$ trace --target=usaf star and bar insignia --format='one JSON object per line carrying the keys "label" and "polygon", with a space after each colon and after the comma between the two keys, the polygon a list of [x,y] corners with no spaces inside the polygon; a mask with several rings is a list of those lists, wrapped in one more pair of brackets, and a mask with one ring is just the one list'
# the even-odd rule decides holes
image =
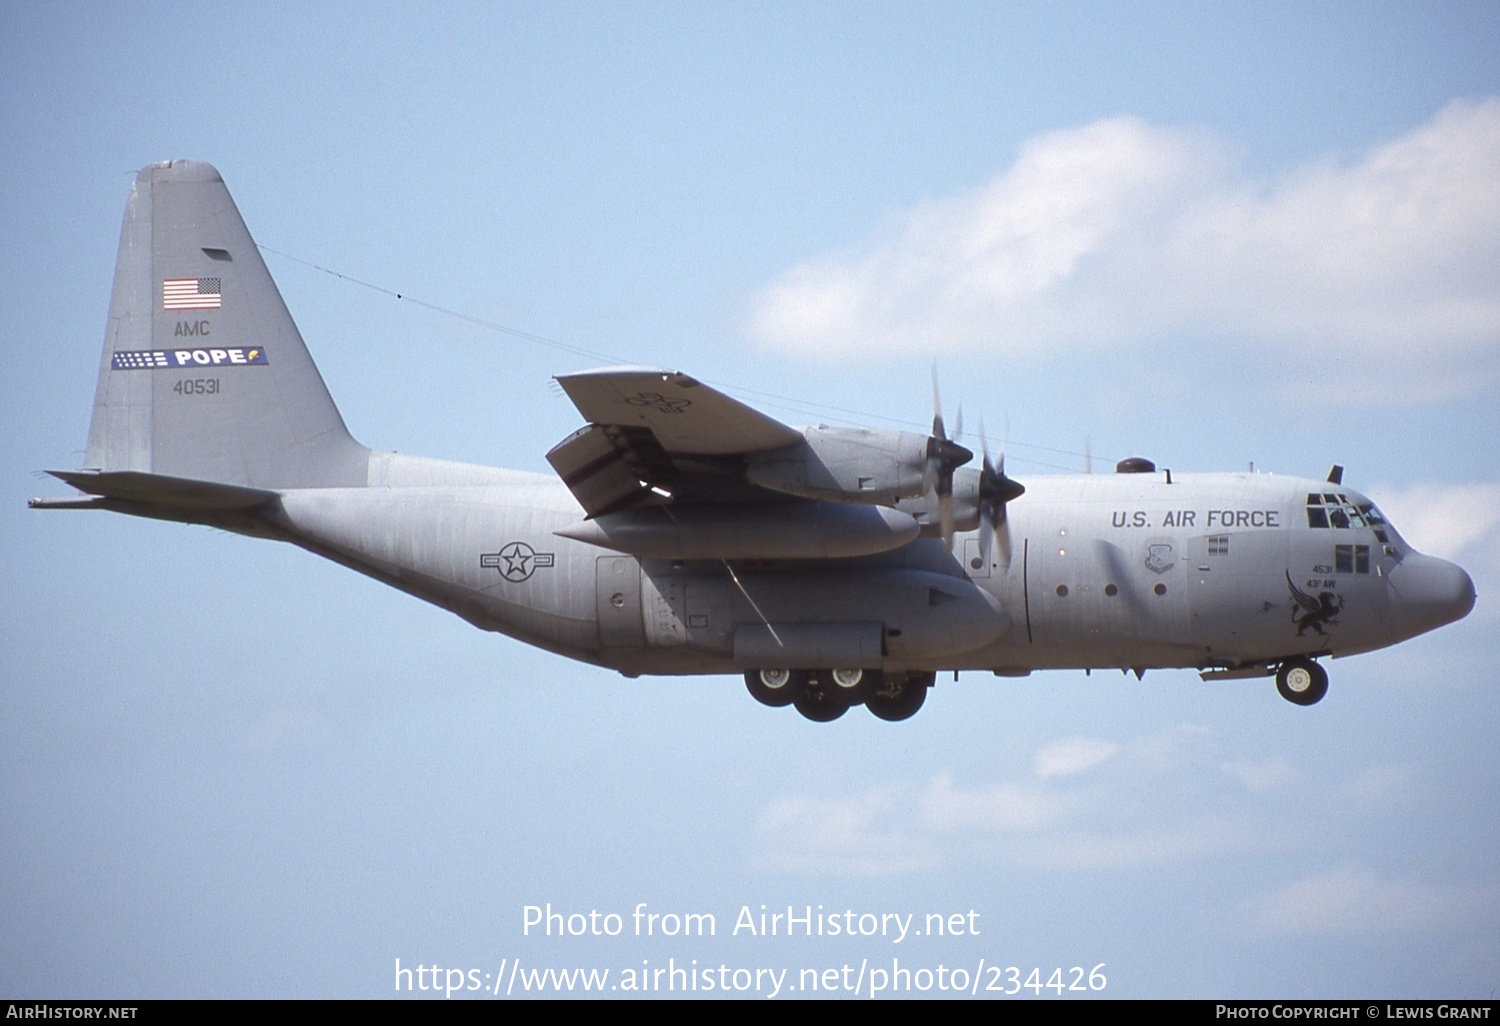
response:
{"label": "usaf star and bar insignia", "polygon": [[480,555],[480,567],[495,569],[509,582],[518,583],[529,579],[537,569],[553,567],[556,554],[546,552],[540,553],[524,542],[515,541],[505,545],[499,552]]}

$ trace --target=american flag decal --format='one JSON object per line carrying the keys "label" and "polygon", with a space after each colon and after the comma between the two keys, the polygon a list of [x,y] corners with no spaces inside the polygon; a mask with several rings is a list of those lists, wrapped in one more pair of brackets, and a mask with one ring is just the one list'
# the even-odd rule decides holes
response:
{"label": "american flag decal", "polygon": [[170,310],[220,309],[221,278],[214,278],[174,279],[164,280],[162,285],[163,309]]}

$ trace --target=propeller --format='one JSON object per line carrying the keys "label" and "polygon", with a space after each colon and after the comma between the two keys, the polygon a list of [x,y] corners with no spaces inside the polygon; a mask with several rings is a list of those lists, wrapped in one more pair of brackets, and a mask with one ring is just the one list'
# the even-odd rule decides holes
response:
{"label": "propeller", "polygon": [[1002,449],[998,463],[992,462],[982,424],[981,439],[983,458],[978,491],[980,519],[980,546],[982,559],[988,562],[993,535],[999,534],[1003,564],[1008,568],[1011,561],[1011,547],[1006,511],[1007,503],[1023,495],[1026,489],[1023,485],[1007,477],[1004,470],[1005,457]]}
{"label": "propeller", "polygon": [[[947,437],[941,407],[936,367],[932,372],[934,414],[932,430],[927,442],[925,476],[928,490],[936,492],[942,535],[945,546],[951,553],[953,533],[953,487],[954,471],[973,459],[973,452]],[[960,409],[959,422],[961,428],[962,413]]]}

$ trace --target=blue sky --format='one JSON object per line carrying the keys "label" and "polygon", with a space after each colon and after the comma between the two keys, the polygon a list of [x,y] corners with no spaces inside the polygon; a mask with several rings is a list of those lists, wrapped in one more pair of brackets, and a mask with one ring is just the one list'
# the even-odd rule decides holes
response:
{"label": "blue sky", "polygon": [[[682,960],[797,969],[848,963],[1105,968],[1109,996],[1491,996],[1500,959],[1494,593],[1500,578],[1500,288],[1500,8],[1493,4],[746,4],[98,5],[0,3],[1,299],[7,312],[0,545],[8,570],[0,639],[0,993],[17,996],[386,996],[401,965],[629,967]],[[919,717],[895,727],[855,714],[826,727],[756,706],[735,679],[627,680],[525,648],[291,548],[169,523],[25,510],[27,496],[65,491],[35,472],[80,463],[121,215],[134,170],[172,156],[211,160],[225,176],[356,438],[380,448],[545,471],[544,452],[578,425],[550,376],[605,362],[472,324],[314,270],[310,262],[453,311],[620,361],[676,367],[754,401],[785,421],[924,426],[935,360],[948,406],[1004,435],[1017,479],[1143,454],[1180,470],[1257,469],[1318,476],[1338,461],[1418,547],[1463,563],[1481,595],[1469,619],[1395,649],[1331,664],[1331,695],[1313,710],[1294,709],[1263,682],[1202,683],[1190,671],[945,680]],[[728,936],[739,909],[980,913],[978,937],[891,941]],[[714,913],[713,940],[524,936],[524,906]]]}

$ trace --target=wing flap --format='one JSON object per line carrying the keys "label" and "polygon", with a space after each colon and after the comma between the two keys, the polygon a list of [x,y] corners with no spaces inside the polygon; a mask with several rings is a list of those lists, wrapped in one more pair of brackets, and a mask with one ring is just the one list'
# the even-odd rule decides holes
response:
{"label": "wing flap", "polygon": [[633,451],[627,440],[596,424],[590,424],[571,435],[547,453],[545,457],[591,518],[661,500],[661,495],[650,490],[649,475],[643,474],[638,460],[631,460]]}

